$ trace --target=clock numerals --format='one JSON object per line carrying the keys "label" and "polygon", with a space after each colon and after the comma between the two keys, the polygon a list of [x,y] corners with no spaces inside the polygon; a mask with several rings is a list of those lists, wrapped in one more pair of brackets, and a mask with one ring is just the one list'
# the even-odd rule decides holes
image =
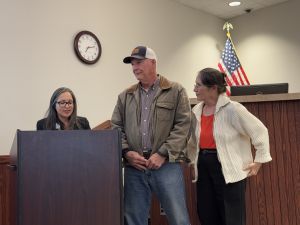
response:
{"label": "clock numerals", "polygon": [[92,64],[98,61],[101,55],[101,46],[99,41],[97,37],[92,33],[88,31],[82,31],[77,34],[74,41],[74,48],[77,55],[81,61],[88,64]]}

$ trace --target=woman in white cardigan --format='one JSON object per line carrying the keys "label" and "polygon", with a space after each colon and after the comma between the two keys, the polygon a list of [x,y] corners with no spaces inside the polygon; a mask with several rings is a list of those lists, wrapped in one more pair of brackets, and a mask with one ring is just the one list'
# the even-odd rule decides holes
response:
{"label": "woman in white cardigan", "polygon": [[[192,131],[188,146],[188,155],[195,167],[195,180],[197,183],[197,199],[198,213],[201,225],[245,225],[246,221],[245,214],[245,198],[246,178],[250,176],[256,175],[260,168],[262,163],[271,161],[268,131],[261,121],[252,114],[243,106],[240,103],[232,101],[225,96],[226,88],[225,74],[211,68],[205,68],[198,73],[194,89],[199,103],[192,110],[193,114]],[[254,160],[251,151],[251,143],[256,150]]]}

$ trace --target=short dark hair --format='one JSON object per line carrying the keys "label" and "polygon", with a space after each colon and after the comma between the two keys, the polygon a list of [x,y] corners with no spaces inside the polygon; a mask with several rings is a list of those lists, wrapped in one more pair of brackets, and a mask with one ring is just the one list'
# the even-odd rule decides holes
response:
{"label": "short dark hair", "polygon": [[77,103],[76,98],[72,90],[68,88],[64,87],[60,87],[54,91],[51,97],[49,107],[46,114],[46,129],[53,130],[57,129],[56,128],[56,122],[59,121],[59,120],[56,109],[56,105],[58,97],[63,93],[67,92],[70,93],[73,99],[73,111],[69,119],[70,125],[70,129],[74,129],[75,123],[76,125],[77,111]]}
{"label": "short dark hair", "polygon": [[226,78],[226,74],[216,69],[212,68],[205,68],[198,72],[197,78],[200,78],[201,81],[204,86],[211,87],[215,85],[217,86],[218,92],[220,94],[226,92],[226,88],[227,84],[225,78]]}

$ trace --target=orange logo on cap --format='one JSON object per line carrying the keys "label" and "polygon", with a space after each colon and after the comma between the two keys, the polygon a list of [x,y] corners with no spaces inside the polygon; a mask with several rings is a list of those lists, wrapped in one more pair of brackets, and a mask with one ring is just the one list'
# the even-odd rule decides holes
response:
{"label": "orange logo on cap", "polygon": [[138,54],[139,52],[139,48],[135,48],[132,52],[132,56],[134,54]]}

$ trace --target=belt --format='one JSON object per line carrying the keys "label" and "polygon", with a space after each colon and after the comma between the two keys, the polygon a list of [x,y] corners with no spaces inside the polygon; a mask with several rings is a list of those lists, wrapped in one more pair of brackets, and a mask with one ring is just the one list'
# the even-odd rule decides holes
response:
{"label": "belt", "polygon": [[143,151],[143,155],[145,159],[149,159],[151,155],[152,150],[146,150],[148,151]]}
{"label": "belt", "polygon": [[215,149],[200,149],[199,155],[200,154],[204,155],[209,154],[217,154],[217,150]]}

